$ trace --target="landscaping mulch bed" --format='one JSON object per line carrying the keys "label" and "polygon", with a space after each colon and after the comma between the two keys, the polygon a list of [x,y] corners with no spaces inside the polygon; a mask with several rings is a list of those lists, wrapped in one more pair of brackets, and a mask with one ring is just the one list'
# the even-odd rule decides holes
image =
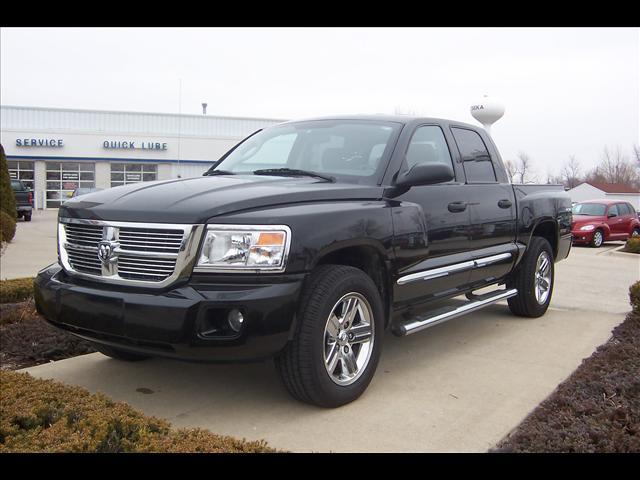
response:
{"label": "landscaping mulch bed", "polygon": [[[582,362],[581,366],[524,420],[514,431],[494,448],[491,452],[596,452],[601,453],[640,452],[640,312],[629,314],[624,322],[614,329],[610,340],[598,348],[594,354]],[[640,288],[639,282],[631,290],[636,289]]]}
{"label": "landscaping mulch bed", "polygon": [[93,352],[95,351],[89,343],[84,341],[50,325],[36,312],[33,298],[22,302],[0,304],[0,369],[7,370],[14,370],[24,368]]}

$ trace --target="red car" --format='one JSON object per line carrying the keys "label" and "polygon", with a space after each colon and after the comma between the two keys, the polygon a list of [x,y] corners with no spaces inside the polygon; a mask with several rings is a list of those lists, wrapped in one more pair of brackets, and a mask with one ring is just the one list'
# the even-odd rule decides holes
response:
{"label": "red car", "polygon": [[573,217],[571,230],[574,244],[588,244],[596,248],[601,246],[603,242],[614,240],[625,240],[630,236],[640,236],[640,222],[635,208],[628,202],[609,200],[591,200],[575,204],[572,209]]}

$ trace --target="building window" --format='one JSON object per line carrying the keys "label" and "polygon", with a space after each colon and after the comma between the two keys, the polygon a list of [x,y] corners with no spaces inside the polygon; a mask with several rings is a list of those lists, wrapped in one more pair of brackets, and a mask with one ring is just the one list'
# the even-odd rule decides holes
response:
{"label": "building window", "polygon": [[63,202],[70,198],[74,190],[78,188],[95,188],[95,164],[86,162],[47,162],[46,167],[46,204],[47,208],[57,208]]}
{"label": "building window", "polygon": [[8,167],[10,178],[16,180],[21,180],[24,185],[34,191],[34,162],[24,161],[8,161]]}
{"label": "building window", "polygon": [[111,163],[111,187],[113,187],[140,182],[153,181],[157,180],[157,164],[144,164],[122,163]]}

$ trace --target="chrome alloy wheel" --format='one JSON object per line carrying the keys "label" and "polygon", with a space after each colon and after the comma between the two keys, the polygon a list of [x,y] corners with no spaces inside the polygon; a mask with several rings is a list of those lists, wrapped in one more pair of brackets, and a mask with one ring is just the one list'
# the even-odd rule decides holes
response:
{"label": "chrome alloy wheel", "polygon": [[594,234],[593,238],[593,242],[594,246],[599,247],[602,245],[603,241],[603,235],[601,231],[599,230],[597,230]]}
{"label": "chrome alloy wheel", "polygon": [[537,302],[541,305],[545,304],[551,291],[552,273],[551,274],[552,261],[548,252],[544,251],[538,256],[535,273],[535,295]]}
{"label": "chrome alloy wheel", "polygon": [[357,380],[365,370],[370,360],[374,341],[374,325],[372,309],[365,297],[358,293],[351,292],[344,295],[333,307],[325,325],[324,336],[324,361],[326,370],[333,382],[341,386],[348,386]]}

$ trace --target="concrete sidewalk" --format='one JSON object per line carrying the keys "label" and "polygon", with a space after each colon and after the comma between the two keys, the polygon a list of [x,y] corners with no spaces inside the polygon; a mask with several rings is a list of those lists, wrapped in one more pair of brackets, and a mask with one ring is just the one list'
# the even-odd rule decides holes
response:
{"label": "concrete sidewalk", "polygon": [[31,223],[18,218],[16,225],[16,233],[12,242],[8,244],[0,259],[0,276],[2,280],[15,278],[32,277],[42,268],[57,261],[57,210],[33,210]]}
{"label": "concrete sidewalk", "polygon": [[250,439],[266,439],[271,446],[295,451],[482,452],[490,448],[512,429],[587,357],[610,337],[611,329],[623,320],[629,308],[627,293],[629,285],[640,277],[640,260],[603,254],[604,249],[574,248],[569,259],[556,265],[556,284],[551,307],[543,318],[525,319],[510,315],[505,305],[495,305],[478,313],[456,319],[406,338],[386,336],[380,364],[370,387],[360,399],[339,409],[327,410],[302,404],[290,398],[281,385],[271,362],[237,365],[202,365],[155,359],[137,363],[126,363],[93,354],[26,369],[34,376],[56,379],[105,393],[115,399],[125,401],[148,414],[166,418],[176,426],[203,427],[217,433]]}

